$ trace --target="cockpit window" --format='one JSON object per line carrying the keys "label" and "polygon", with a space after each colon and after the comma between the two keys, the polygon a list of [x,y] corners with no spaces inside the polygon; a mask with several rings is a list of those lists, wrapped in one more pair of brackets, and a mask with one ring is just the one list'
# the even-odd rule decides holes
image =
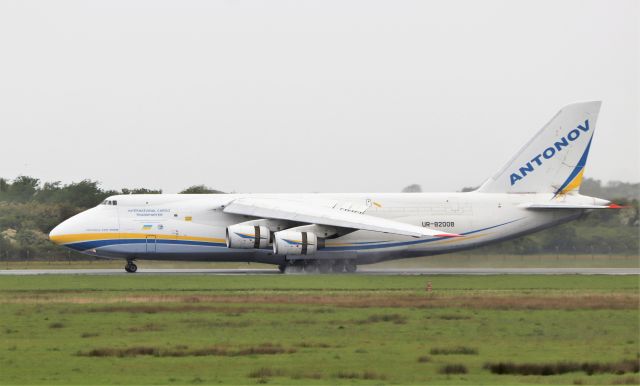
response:
{"label": "cockpit window", "polygon": [[113,200],[112,203],[112,205],[117,205],[117,200]]}
{"label": "cockpit window", "polygon": [[103,205],[117,205],[117,200],[105,200],[100,204]]}

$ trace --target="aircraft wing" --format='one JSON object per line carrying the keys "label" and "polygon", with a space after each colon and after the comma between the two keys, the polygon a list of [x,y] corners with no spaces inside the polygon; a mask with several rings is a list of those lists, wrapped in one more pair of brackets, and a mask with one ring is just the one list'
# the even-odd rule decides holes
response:
{"label": "aircraft wing", "polygon": [[379,232],[416,237],[455,237],[460,235],[430,229],[395,221],[318,205],[285,199],[269,198],[252,198],[246,197],[233,200],[222,210],[226,213],[251,216],[261,218],[287,220],[297,222]]}
{"label": "aircraft wing", "polygon": [[551,203],[544,204],[536,203],[522,204],[521,206],[527,209],[535,210],[554,209],[623,209],[624,207],[616,204],[602,205],[580,204]]}

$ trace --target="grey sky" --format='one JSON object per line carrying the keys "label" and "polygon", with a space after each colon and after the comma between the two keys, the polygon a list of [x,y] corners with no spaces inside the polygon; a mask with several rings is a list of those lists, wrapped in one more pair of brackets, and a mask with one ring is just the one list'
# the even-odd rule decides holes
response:
{"label": "grey sky", "polygon": [[446,191],[479,184],[502,166],[562,106],[575,101],[604,100],[585,176],[606,180],[640,181],[639,156],[640,9],[637,1],[313,1],[37,1],[0,1],[0,176],[12,178],[20,174],[67,182],[88,178],[100,180],[106,188],[146,186],[174,192],[193,184],[203,183],[226,191],[263,192],[397,191],[415,182],[428,191]]}

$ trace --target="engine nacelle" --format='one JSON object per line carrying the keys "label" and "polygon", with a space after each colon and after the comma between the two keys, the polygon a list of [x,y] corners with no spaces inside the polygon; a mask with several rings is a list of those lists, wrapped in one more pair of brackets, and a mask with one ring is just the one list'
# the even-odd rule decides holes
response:
{"label": "engine nacelle", "polygon": [[226,228],[226,244],[228,248],[248,249],[257,248],[266,248],[270,242],[271,232],[267,227],[263,226],[241,225],[233,225]]}
{"label": "engine nacelle", "polygon": [[318,245],[318,240],[316,234],[311,232],[307,232],[289,231],[285,230],[274,233],[273,250],[275,255],[310,255],[316,252]]}

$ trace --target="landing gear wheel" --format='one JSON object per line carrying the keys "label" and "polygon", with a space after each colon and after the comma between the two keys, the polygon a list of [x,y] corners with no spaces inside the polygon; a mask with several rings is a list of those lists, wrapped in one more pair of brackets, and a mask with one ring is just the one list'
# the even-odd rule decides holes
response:
{"label": "landing gear wheel", "polygon": [[303,271],[303,267],[302,263],[304,263],[300,260],[296,261],[292,261],[288,263],[283,264],[284,268],[284,273],[287,274],[295,274],[300,273]]}
{"label": "landing gear wheel", "polygon": [[333,265],[332,263],[331,265],[331,261],[319,261],[318,264],[318,271],[321,273],[328,273],[331,269]]}
{"label": "landing gear wheel", "polygon": [[305,273],[317,273],[318,271],[318,266],[316,262],[314,261],[309,261],[304,264],[303,269]]}
{"label": "landing gear wheel", "polygon": [[131,261],[129,261],[125,266],[125,271],[129,273],[135,273],[137,270],[137,265]]}
{"label": "landing gear wheel", "polygon": [[345,263],[345,271],[349,273],[353,273],[356,272],[357,268],[356,264],[350,261],[349,261]]}
{"label": "landing gear wheel", "polygon": [[278,269],[281,273],[285,273],[285,272],[287,268],[287,264],[280,264],[278,265]]}
{"label": "landing gear wheel", "polygon": [[344,261],[340,260],[336,260],[332,266],[332,272],[335,273],[343,273],[345,268],[344,265]]}

